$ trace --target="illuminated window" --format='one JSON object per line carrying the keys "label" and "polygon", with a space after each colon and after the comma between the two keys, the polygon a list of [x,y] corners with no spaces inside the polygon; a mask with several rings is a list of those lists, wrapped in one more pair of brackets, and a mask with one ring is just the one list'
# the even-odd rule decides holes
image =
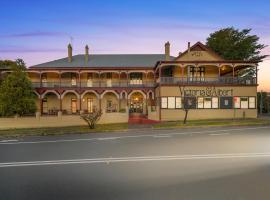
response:
{"label": "illuminated window", "polygon": [[204,100],[204,108],[211,108],[212,104],[212,98],[210,97],[205,97]]}
{"label": "illuminated window", "polygon": [[197,102],[198,103],[197,106],[199,108],[211,109],[212,108],[219,108],[219,98],[217,97],[198,97]]}
{"label": "illuminated window", "polygon": [[204,98],[202,97],[198,97],[198,108],[203,108],[204,106]]}
{"label": "illuminated window", "polygon": [[175,108],[175,97],[168,97],[168,108],[173,109]]}
{"label": "illuminated window", "polygon": [[168,102],[167,97],[162,97],[161,100],[161,108],[167,108],[168,106]]}
{"label": "illuminated window", "polygon": [[256,100],[255,97],[249,97],[249,108],[256,108],[256,103],[255,105]]}
{"label": "illuminated window", "polygon": [[256,108],[256,102],[255,104],[256,100],[255,97],[234,97],[234,107],[237,108],[245,109],[252,108]]}
{"label": "illuminated window", "polygon": [[177,109],[182,108],[182,102],[181,97],[176,97],[175,100],[176,106],[175,106]]}
{"label": "illuminated window", "polygon": [[217,97],[213,97],[212,100],[212,108],[219,108],[219,98]]}
{"label": "illuminated window", "polygon": [[246,97],[241,97],[240,100],[241,108],[246,109],[248,108],[248,98]]}

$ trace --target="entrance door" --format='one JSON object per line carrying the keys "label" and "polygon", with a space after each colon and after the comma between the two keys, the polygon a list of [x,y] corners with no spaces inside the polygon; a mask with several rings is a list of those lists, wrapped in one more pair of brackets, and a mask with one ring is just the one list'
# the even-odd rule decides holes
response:
{"label": "entrance door", "polygon": [[72,113],[76,113],[77,111],[77,99],[71,99],[71,109]]}
{"label": "entrance door", "polygon": [[48,111],[48,103],[46,98],[42,100],[42,109],[43,113],[46,113],[47,115]]}
{"label": "entrance door", "polygon": [[130,103],[130,112],[133,113],[143,113],[143,106],[144,104],[143,105],[144,100],[143,102],[143,97],[141,93],[135,93],[131,96]]}
{"label": "entrance door", "polygon": [[92,98],[88,98],[87,101],[87,109],[88,113],[92,113],[93,111],[93,99]]}

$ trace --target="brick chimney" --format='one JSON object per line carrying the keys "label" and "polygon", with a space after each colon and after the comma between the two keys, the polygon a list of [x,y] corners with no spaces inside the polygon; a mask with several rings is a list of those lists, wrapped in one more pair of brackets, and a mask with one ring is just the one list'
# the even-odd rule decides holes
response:
{"label": "brick chimney", "polygon": [[188,42],[188,52],[190,52],[190,42]]}
{"label": "brick chimney", "polygon": [[165,60],[168,61],[170,60],[170,44],[171,43],[167,42],[165,44]]}
{"label": "brick chimney", "polygon": [[85,63],[88,63],[89,59],[89,48],[87,44],[85,47]]}
{"label": "brick chimney", "polygon": [[68,62],[72,62],[72,48],[71,44],[68,44]]}

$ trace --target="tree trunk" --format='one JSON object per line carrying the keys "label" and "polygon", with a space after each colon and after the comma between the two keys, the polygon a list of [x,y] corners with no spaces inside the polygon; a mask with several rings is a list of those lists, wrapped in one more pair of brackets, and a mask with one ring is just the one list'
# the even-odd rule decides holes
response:
{"label": "tree trunk", "polygon": [[185,109],[185,117],[183,123],[186,124],[188,113],[188,109]]}

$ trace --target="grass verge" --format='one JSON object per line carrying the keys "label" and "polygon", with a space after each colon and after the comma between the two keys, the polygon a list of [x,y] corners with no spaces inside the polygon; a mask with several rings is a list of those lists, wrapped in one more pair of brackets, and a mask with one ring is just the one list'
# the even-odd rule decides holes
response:
{"label": "grass verge", "polygon": [[98,124],[95,129],[91,129],[90,130],[88,126],[78,126],[62,127],[58,127],[38,128],[26,128],[14,129],[0,130],[0,138],[3,137],[12,137],[33,136],[45,136],[54,135],[75,134],[82,134],[94,132],[108,132],[121,130],[125,130],[129,129],[127,123],[120,123],[118,124]]}
{"label": "grass verge", "polygon": [[185,124],[184,125],[182,121],[167,122],[163,122],[158,124],[153,125],[154,128],[178,128],[191,127],[195,127],[202,126],[200,127],[219,126],[239,126],[258,125],[270,125],[270,120],[268,119],[229,119],[231,120],[225,119],[227,120],[195,120],[189,121]]}
{"label": "grass verge", "polygon": [[[97,132],[106,132],[123,131],[128,129],[128,123],[120,123],[118,124],[98,124],[95,129],[89,129],[88,126],[80,126],[60,127],[38,128],[26,128],[14,129],[0,130],[0,138],[22,137],[25,136],[46,136],[53,135],[76,134],[81,134]],[[186,125],[181,121],[168,122],[164,122],[157,124],[155,124],[151,127],[155,129],[166,128],[179,128],[202,127],[225,126],[245,126],[266,125],[270,125],[270,119],[234,119],[229,120],[227,119],[225,120],[200,120],[188,121]]]}

